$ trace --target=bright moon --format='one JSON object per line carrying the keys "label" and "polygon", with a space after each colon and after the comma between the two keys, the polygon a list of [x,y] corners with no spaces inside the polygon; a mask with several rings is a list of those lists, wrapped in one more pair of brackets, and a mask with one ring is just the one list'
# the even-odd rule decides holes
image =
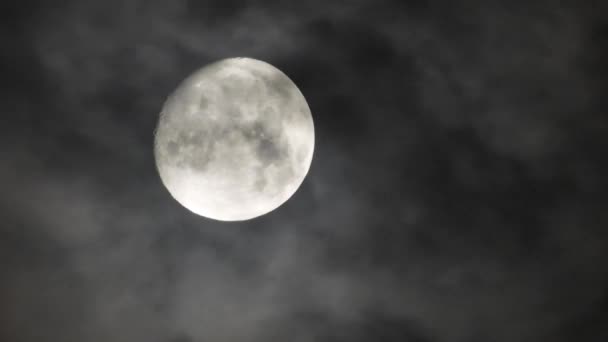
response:
{"label": "bright moon", "polygon": [[156,130],[154,154],[161,180],[173,197],[186,208],[195,213],[215,220],[236,221],[251,219],[265,214],[277,208],[291,197],[301,185],[311,165],[315,141],[313,121],[310,110],[304,97],[296,86],[284,73],[266,62],[248,58],[229,58],[210,64],[197,71],[181,83],[169,97],[163,107]]}

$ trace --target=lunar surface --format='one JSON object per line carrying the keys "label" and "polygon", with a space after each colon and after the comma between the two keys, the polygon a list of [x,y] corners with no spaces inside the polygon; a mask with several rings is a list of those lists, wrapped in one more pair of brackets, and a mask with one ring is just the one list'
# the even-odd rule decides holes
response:
{"label": "lunar surface", "polygon": [[284,73],[267,63],[249,58],[231,58],[218,61],[202,68],[183,81],[169,97],[163,107],[155,134],[155,159],[162,182],[175,199],[192,212],[212,219],[224,221],[239,221],[254,218],[274,210],[290,198],[303,182],[311,164],[314,147],[314,127],[310,110],[304,97],[297,87]]}

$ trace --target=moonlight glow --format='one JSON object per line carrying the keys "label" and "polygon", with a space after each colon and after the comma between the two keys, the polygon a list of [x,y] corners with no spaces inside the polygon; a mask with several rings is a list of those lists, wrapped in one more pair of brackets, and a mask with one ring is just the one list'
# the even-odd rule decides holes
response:
{"label": "moonlight glow", "polygon": [[310,110],[302,94],[291,80],[279,70],[264,62],[247,58],[230,58],[208,65],[187,78],[167,100],[162,110],[155,135],[155,155],[157,167],[162,181],[174,198],[185,207],[197,214],[217,220],[233,221],[250,219],[267,213],[277,208],[292,196],[305,178],[311,164],[314,146],[314,129]]}

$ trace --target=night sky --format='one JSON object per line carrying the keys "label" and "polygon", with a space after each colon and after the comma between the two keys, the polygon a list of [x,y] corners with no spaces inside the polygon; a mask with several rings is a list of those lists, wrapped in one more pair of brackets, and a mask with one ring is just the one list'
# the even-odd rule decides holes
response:
{"label": "night sky", "polygon": [[[314,0],[257,2],[242,0],[24,0],[0,4],[0,232],[0,341],[15,342],[530,342],[608,342],[608,25],[606,1],[460,1]],[[174,200],[159,180],[153,153],[153,133],[165,98],[193,71],[218,59],[240,56],[257,58],[275,65],[290,77],[306,97],[315,121],[316,147],[310,173],[297,193],[276,211],[248,222],[220,222],[196,216]]]}

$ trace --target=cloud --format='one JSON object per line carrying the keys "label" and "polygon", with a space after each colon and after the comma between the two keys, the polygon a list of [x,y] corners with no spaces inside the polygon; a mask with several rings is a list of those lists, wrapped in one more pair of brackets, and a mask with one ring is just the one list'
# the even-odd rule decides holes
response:
{"label": "cloud", "polygon": [[[597,77],[601,44],[588,37],[598,30],[588,10],[543,4],[518,7],[505,3],[439,6],[407,1],[399,7],[387,1],[332,4],[317,2],[259,5],[250,2],[138,1],[65,1],[33,11],[16,12],[19,33],[6,54],[20,72],[6,73],[10,91],[0,97],[10,113],[0,145],[2,190],[0,211],[5,218],[0,240],[0,254],[3,258],[0,318],[0,337],[17,341],[313,341],[558,341],[577,334],[576,321],[599,322],[586,328],[591,338],[602,322],[601,313],[608,274],[602,268],[605,252],[603,192],[605,121],[600,115],[601,83]],[[186,75],[209,61],[230,56],[249,56],[268,60],[287,73],[307,97],[315,119],[318,146],[309,176],[294,198],[272,214],[245,223],[223,224],[192,215],[169,197],[156,174],[152,152],[152,133],[164,99]]]}

